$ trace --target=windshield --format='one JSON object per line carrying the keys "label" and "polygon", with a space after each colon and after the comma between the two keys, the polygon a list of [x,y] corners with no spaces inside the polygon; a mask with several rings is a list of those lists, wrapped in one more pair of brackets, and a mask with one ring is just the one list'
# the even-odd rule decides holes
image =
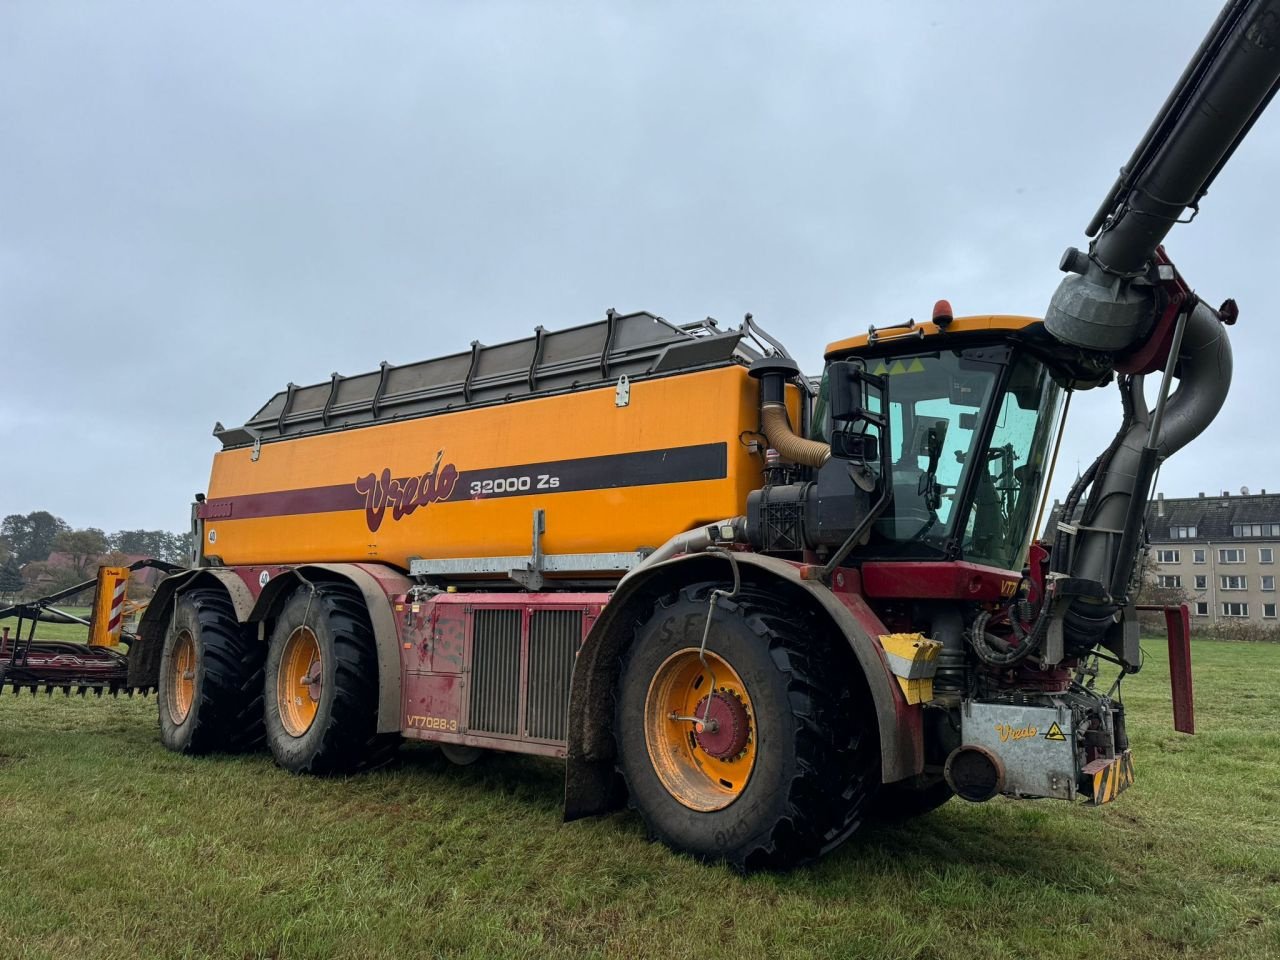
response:
{"label": "windshield", "polygon": [[978,473],[975,493],[964,528],[963,551],[966,560],[1018,571],[1024,565],[1039,497],[1046,479],[1046,457],[1062,393],[1043,364],[1023,355],[1013,364],[998,407],[997,418]]}
{"label": "windshield", "polygon": [[[1018,569],[1023,561],[1044,471],[1044,459],[1060,392],[1041,363],[1024,354],[1011,363],[1007,345],[937,351],[866,361],[868,372],[888,378],[889,410],[889,464],[893,480],[893,500],[873,526],[864,555],[935,557],[947,553],[1005,569]],[[813,424],[821,439],[829,439],[830,430],[824,377]],[[994,405],[997,411],[993,425],[986,416]],[[978,446],[989,429],[990,441]]]}

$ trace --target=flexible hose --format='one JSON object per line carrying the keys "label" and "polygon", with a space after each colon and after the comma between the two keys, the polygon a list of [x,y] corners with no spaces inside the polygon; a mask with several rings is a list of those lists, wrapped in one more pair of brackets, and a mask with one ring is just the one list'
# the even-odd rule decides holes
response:
{"label": "flexible hose", "polygon": [[792,431],[785,405],[778,403],[766,403],[761,406],[762,430],[769,444],[784,460],[815,468],[821,468],[831,457],[831,449],[828,444],[800,437]]}

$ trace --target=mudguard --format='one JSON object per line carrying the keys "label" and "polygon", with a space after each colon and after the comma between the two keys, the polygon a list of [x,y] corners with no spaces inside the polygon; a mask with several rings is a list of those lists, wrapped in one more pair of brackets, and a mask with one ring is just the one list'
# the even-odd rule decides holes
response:
{"label": "mudguard", "polygon": [[228,568],[205,567],[181,571],[164,578],[157,587],[139,623],[136,642],[130,645],[128,656],[128,686],[135,689],[153,689],[157,687],[165,630],[168,625],[173,603],[181,592],[200,583],[225,589],[234,607],[238,621],[246,622],[254,601],[253,595],[241,578]]}
{"label": "mudguard", "polygon": [[158,681],[160,654],[171,605],[181,592],[202,582],[226,589],[240,623],[257,625],[260,639],[266,641],[265,621],[288,594],[301,585],[316,579],[343,578],[359,589],[365,601],[375,635],[379,676],[378,733],[398,732],[402,729],[400,644],[393,613],[391,596],[407,593],[413,582],[396,570],[378,564],[318,563],[289,568],[270,579],[256,596],[244,580],[232,567],[207,567],[182,572],[169,577],[160,583],[138,629],[143,642],[129,652],[129,685],[154,688]]}
{"label": "mudguard", "polygon": [[317,563],[298,566],[276,576],[265,585],[247,617],[247,622],[262,623],[285,597],[297,587],[316,579],[332,579],[336,577],[347,580],[359,589],[364,599],[374,632],[379,676],[378,733],[400,732],[403,728],[400,641],[393,614],[392,596],[405,594],[414,584],[410,579],[392,568],[375,564]]}
{"label": "mudguard", "polygon": [[[621,799],[614,771],[613,694],[617,682],[621,654],[636,625],[646,617],[656,597],[688,583],[729,577],[727,560],[716,555],[694,554],[668,560],[625,580],[608,603],[579,652],[571,682],[565,808],[566,821],[615,808]],[[775,558],[747,552],[733,554],[744,581],[790,594],[798,602],[807,602],[824,615],[850,646],[865,677],[877,717],[883,782],[892,782],[921,773],[924,764],[921,707],[908,705],[884,658],[877,637],[888,631],[853,588],[837,593],[820,582],[801,579],[800,566]],[[850,587],[856,587],[856,573],[846,570],[842,575]]]}

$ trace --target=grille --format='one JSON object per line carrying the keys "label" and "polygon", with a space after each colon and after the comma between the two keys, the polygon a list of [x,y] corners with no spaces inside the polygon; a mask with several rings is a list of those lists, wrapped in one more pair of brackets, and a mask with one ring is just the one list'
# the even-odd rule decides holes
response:
{"label": "grille", "polygon": [[531,619],[529,652],[528,735],[533,738],[564,741],[567,737],[567,711],[570,683],[576,652],[581,640],[583,613],[579,610],[540,610],[533,613]]}
{"label": "grille", "polygon": [[802,500],[781,500],[767,501],[762,504],[761,513],[762,536],[764,549],[771,551],[797,551],[804,548],[803,532],[805,517],[805,506]]}
{"label": "grille", "polygon": [[472,676],[468,715],[468,729],[472,732],[483,732],[513,736],[518,735],[521,610],[476,610],[473,621]]}

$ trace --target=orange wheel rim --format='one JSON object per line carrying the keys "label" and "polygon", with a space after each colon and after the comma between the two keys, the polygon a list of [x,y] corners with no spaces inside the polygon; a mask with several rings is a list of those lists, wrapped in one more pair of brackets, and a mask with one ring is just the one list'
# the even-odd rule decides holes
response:
{"label": "orange wheel rim", "polygon": [[317,715],[322,687],[322,661],[318,640],[310,628],[301,625],[291,633],[285,644],[276,679],[278,709],[284,729],[292,736],[300,737],[309,730]]}
{"label": "orange wheel rim", "polygon": [[668,657],[655,673],[646,696],[644,724],[646,746],[654,769],[666,790],[683,805],[700,812],[726,808],[743,792],[753,769],[758,741],[753,708],[745,685],[738,673],[721,657],[708,651],[700,658],[697,648],[687,648]]}
{"label": "orange wheel rim", "polygon": [[194,697],[196,655],[194,639],[190,631],[184,630],[179,633],[172,650],[170,661],[167,688],[167,707],[172,721],[176,726],[184,723],[190,712]]}

